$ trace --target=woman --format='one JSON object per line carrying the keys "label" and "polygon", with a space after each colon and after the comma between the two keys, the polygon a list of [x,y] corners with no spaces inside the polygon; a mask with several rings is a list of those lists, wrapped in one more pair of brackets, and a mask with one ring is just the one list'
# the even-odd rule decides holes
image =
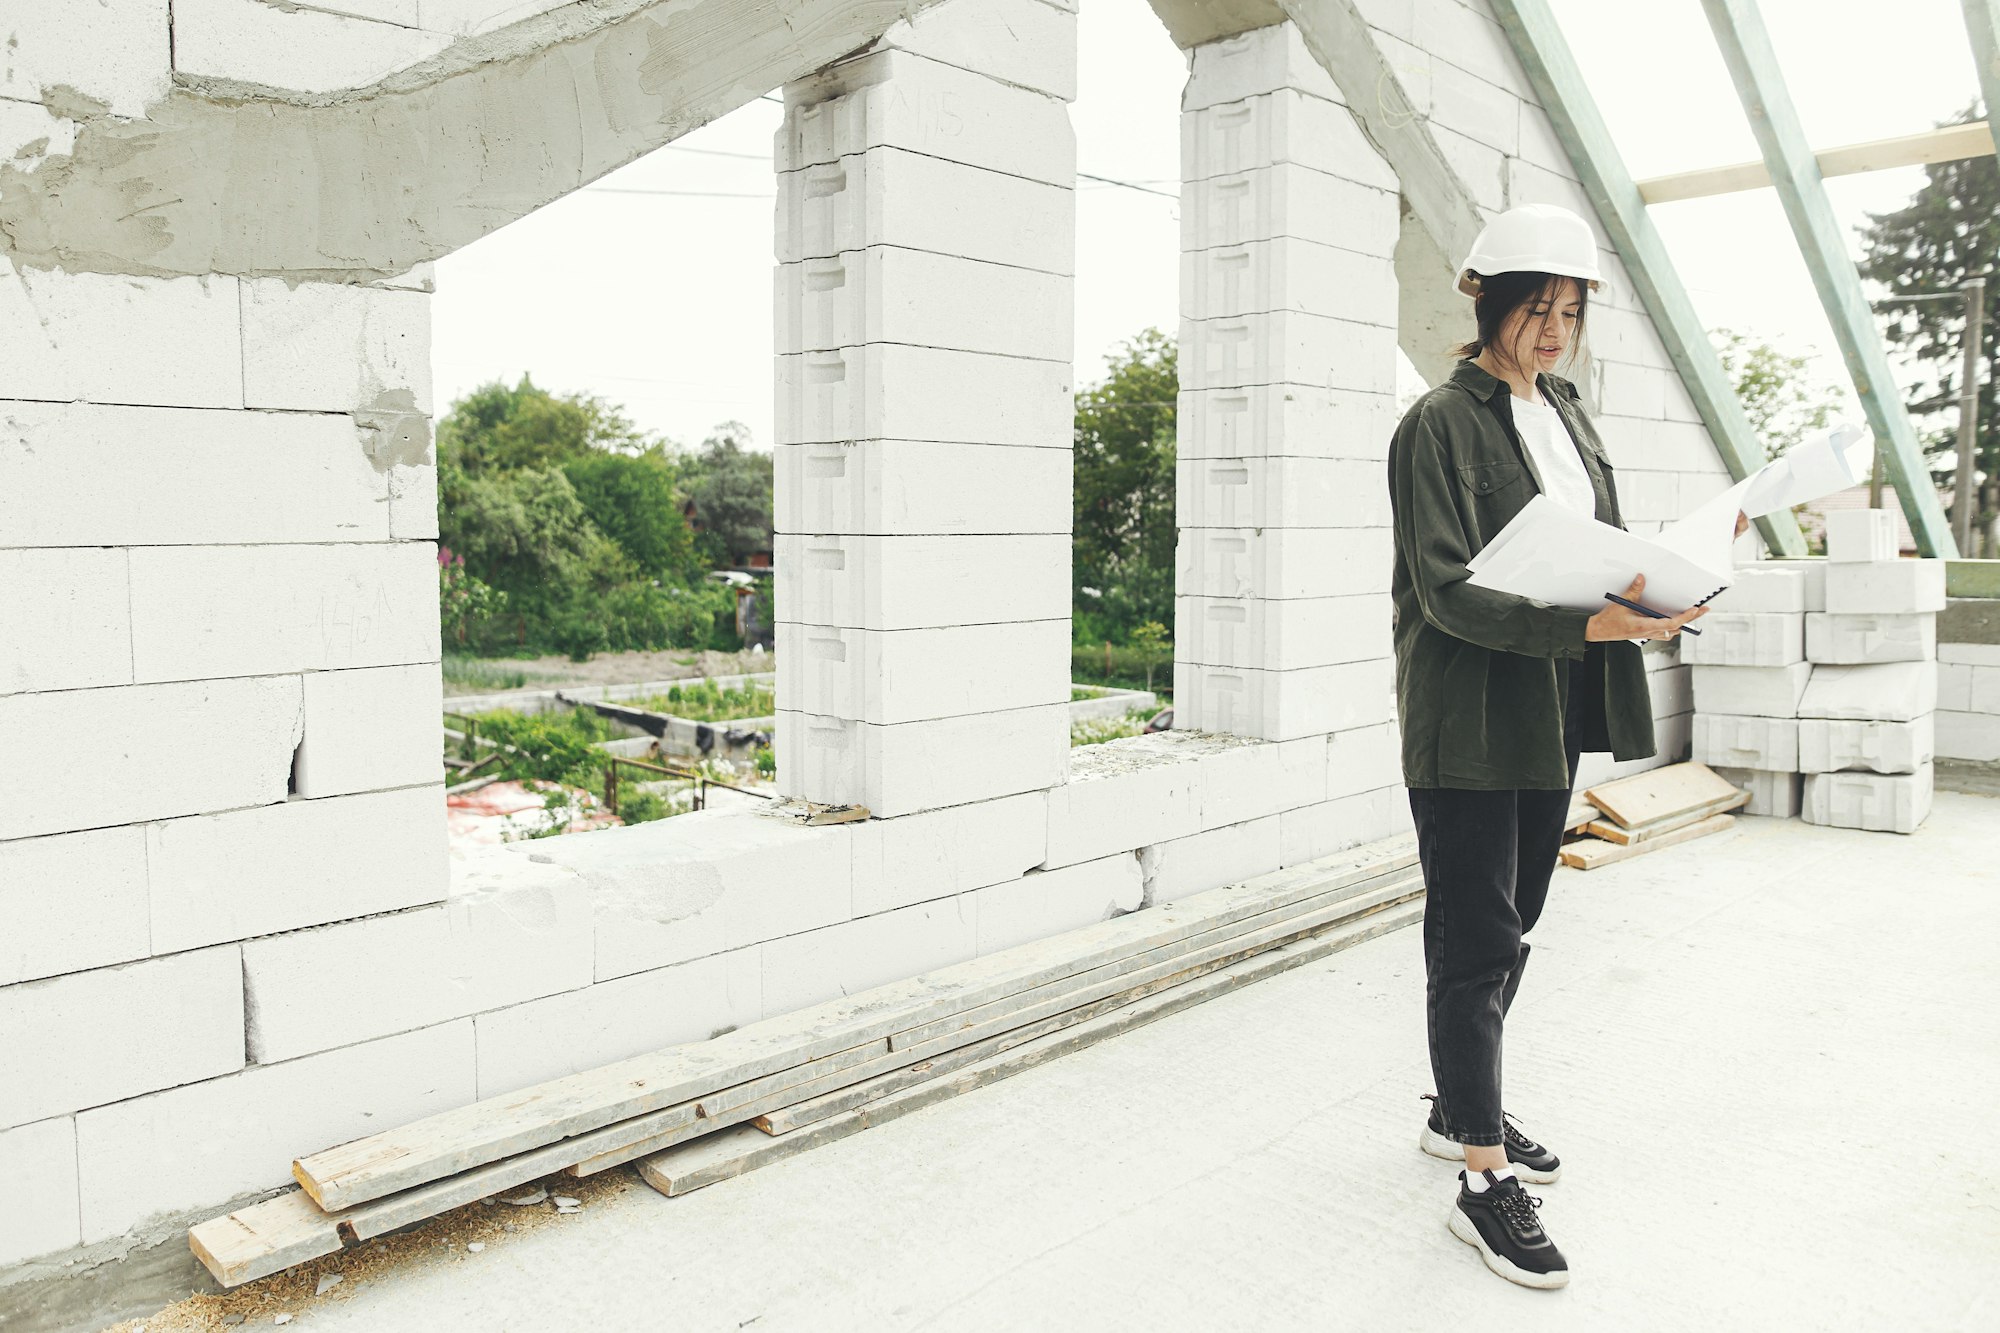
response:
{"label": "woman", "polygon": [[[1437,1091],[1420,1143],[1427,1153],[1465,1161],[1450,1230],[1477,1248],[1492,1271],[1529,1287],[1560,1287],[1568,1281],[1566,1262],[1536,1220],[1536,1200],[1520,1183],[1554,1181],[1561,1163],[1504,1115],[1501,1098],[1502,1028],[1530,949],[1522,939],[1542,910],[1556,861],[1581,751],[1610,751],[1619,761],[1654,755],[1651,707],[1638,640],[1670,638],[1703,610],[1653,620],[1611,603],[1595,613],[1551,607],[1469,584],[1467,563],[1535,494],[1622,527],[1612,468],[1571,382],[1555,374],[1581,357],[1585,307],[1599,280],[1595,239],[1584,219],[1561,208],[1531,204],[1499,215],[1482,232],[1460,274],[1459,289],[1474,298],[1477,331],[1447,383],[1429,391],[1404,415],[1391,445],[1397,681],[1404,767],[1427,892],[1424,928],[1429,1049]],[[1643,577],[1623,593],[1638,600]]]}

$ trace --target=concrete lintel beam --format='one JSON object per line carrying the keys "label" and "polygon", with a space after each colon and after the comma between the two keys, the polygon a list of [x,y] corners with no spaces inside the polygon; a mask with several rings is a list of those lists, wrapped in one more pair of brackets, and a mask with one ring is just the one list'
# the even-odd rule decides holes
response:
{"label": "concrete lintel beam", "polygon": [[1286,14],[1274,0],[1150,0],[1153,9],[1178,47],[1185,51],[1199,45],[1284,21]]}
{"label": "concrete lintel beam", "polygon": [[135,120],[69,97],[60,113],[77,121],[74,149],[24,166],[0,163],[0,255],[22,266],[160,276],[220,274],[356,281],[390,278],[450,252],[766,93],[858,50],[937,0],[613,0],[562,8],[456,44],[429,60],[362,88],[306,95],[240,87],[179,87]]}

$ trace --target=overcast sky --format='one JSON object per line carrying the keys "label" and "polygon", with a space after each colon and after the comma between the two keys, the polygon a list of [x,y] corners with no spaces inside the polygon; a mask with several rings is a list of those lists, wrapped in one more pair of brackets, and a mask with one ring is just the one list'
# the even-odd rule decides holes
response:
{"label": "overcast sky", "polygon": [[[721,420],[745,421],[759,446],[771,443],[772,140],[781,108],[767,99],[752,104],[438,262],[433,355],[440,409],[477,383],[529,373],[550,389],[595,393],[622,405],[639,426],[692,446]],[[1764,0],[1763,8],[1808,136],[1817,149],[1921,131],[1973,101],[1978,89],[1959,0],[1897,0],[1889,21],[1879,0]],[[1757,158],[1758,152],[1697,0],[1553,0],[1553,7],[1633,174],[1638,178]],[[1748,330],[1799,353],[1817,353],[1819,374],[1834,384],[1844,379],[1826,323],[1773,191],[1659,205],[1652,212],[1705,322]],[[1186,67],[1145,0],[1081,0],[1081,94],[1072,109],[1080,171],[1174,193],[1178,160],[1178,99]],[[1102,376],[1104,353],[1149,324],[1173,331],[1177,320],[1178,205],[1174,198],[1080,180],[1077,201],[1076,359],[1080,385]],[[1844,225],[1901,205],[1923,181],[1921,167],[1832,179],[1828,188]]]}

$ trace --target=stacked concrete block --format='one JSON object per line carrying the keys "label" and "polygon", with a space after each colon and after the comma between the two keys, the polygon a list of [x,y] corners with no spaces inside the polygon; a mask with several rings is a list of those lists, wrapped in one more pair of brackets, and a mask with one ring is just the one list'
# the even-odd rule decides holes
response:
{"label": "stacked concrete block", "polygon": [[[1391,718],[1389,514],[1381,464],[1394,424],[1397,292],[1392,256],[1398,228],[1397,182],[1291,24],[1285,22],[1194,48],[1183,103],[1183,233],[1175,725],[1278,741],[1380,728]],[[1396,781],[1394,756],[1378,747],[1351,747],[1367,761],[1353,791],[1372,792]]]}
{"label": "stacked concrete block", "polygon": [[896,25],[865,54],[785,87],[786,117],[778,136],[777,332],[779,413],[775,486],[780,622],[779,788],[787,794],[892,816],[1049,787],[1063,778],[1067,749],[1074,142],[1065,104],[1074,96],[1074,11],[1039,0],[996,0],[991,4],[941,7]]}
{"label": "stacked concrete block", "polygon": [[1987,765],[2000,764],[2000,643],[1946,642],[1938,644],[1938,714],[1936,720],[1936,746],[1938,757]]}
{"label": "stacked concrete block", "polygon": [[1693,760],[1707,764],[1752,794],[1746,813],[1784,818],[1795,816],[1800,810],[1799,708],[1814,669],[1805,659],[1806,610],[1813,598],[1813,571],[1776,564],[1741,569],[1731,587],[1712,602],[1710,613],[1699,621],[1700,636],[1680,635],[1682,661],[1690,663],[1695,709],[1691,751]]}

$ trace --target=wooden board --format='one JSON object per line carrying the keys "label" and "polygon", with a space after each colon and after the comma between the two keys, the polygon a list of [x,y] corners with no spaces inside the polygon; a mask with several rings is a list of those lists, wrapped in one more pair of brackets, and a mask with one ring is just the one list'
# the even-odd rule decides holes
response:
{"label": "wooden board", "polygon": [[884,1094],[864,1104],[775,1137],[758,1134],[749,1125],[674,1148],[636,1163],[643,1179],[662,1193],[675,1197],[793,1156],[1018,1073],[1267,976],[1305,964],[1421,919],[1421,904],[1404,904],[1374,914],[1355,926],[1266,951],[1236,966],[1081,1023],[1041,1036],[1012,1049]]}
{"label": "wooden board", "polygon": [[1662,822],[1730,796],[1740,791],[1702,763],[1683,763],[1650,770],[1589,789],[1585,796],[1605,814],[1630,831]]}
{"label": "wooden board", "polygon": [[1645,840],[1624,845],[1587,840],[1572,844],[1561,851],[1560,856],[1563,863],[1575,868],[1587,870],[1728,829],[1735,824],[1735,815],[1719,814]]}
{"label": "wooden board", "polygon": [[1603,813],[1596,807],[1581,797],[1573,797],[1566,819],[1565,830],[1573,832],[1583,830],[1592,822],[1600,819]]}
{"label": "wooden board", "polygon": [[1693,810],[1644,825],[1638,829],[1628,829],[1610,820],[1593,820],[1586,830],[1595,837],[1621,845],[1646,841],[1716,814],[1732,811],[1746,804],[1750,798],[1749,791],[1738,789],[1732,795],[1719,798]]}
{"label": "wooden board", "polygon": [[1396,873],[1415,862],[1414,840],[1408,835],[1136,913],[759,1022],[712,1039],[669,1048],[468,1105],[299,1159],[293,1174],[324,1210],[333,1212],[666,1108],[900,1031],[1306,898]]}

